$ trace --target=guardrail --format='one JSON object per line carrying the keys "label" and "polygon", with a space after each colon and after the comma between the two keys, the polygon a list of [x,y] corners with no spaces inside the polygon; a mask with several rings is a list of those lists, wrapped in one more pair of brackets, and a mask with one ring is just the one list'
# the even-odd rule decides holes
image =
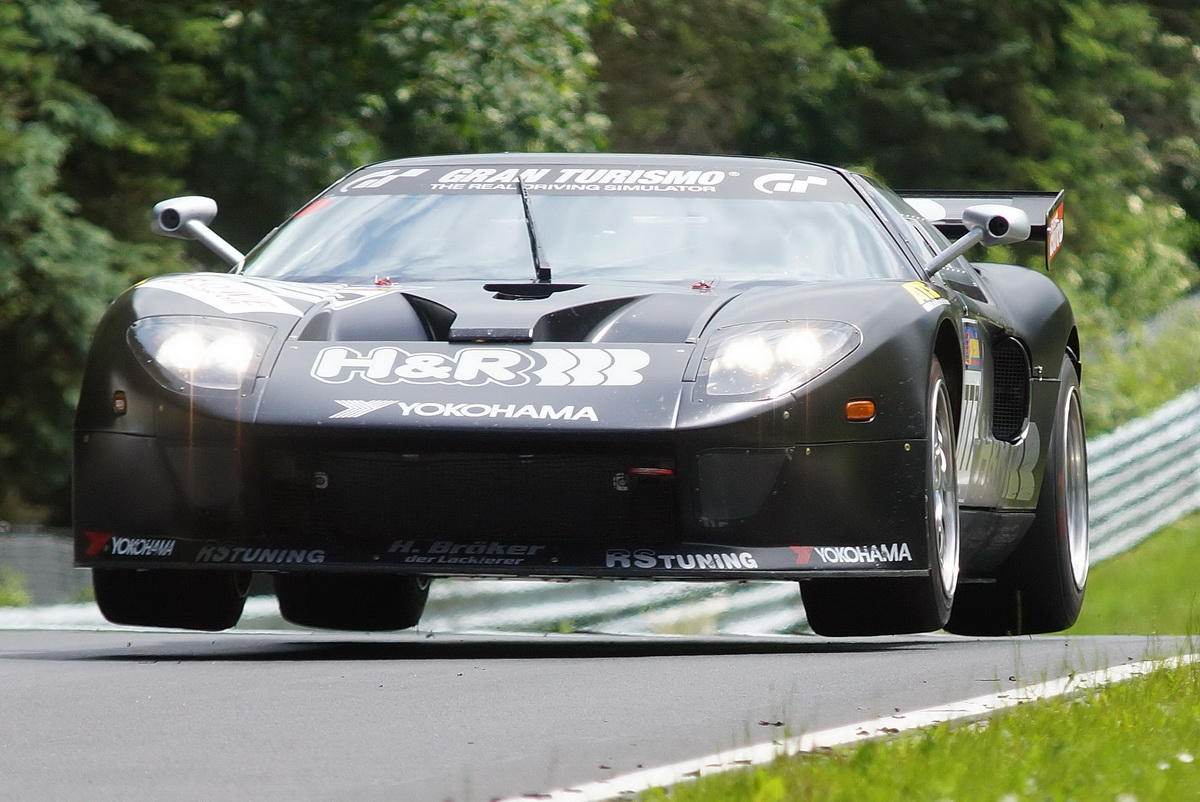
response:
{"label": "guardrail", "polygon": [[[776,634],[806,631],[806,623],[796,582],[701,583],[697,582],[589,581],[562,583],[516,580],[437,580],[420,628],[444,631],[502,630],[517,631],[598,631],[628,633],[711,633]],[[1093,563],[1129,549],[1164,526],[1200,507],[1200,415],[1195,415],[1200,396],[1199,387],[1162,406],[1153,413],[1088,442]],[[87,591],[87,572],[72,570],[70,539],[63,531],[34,527],[0,536],[0,569],[8,568],[24,577],[36,609],[0,609],[0,626],[76,627],[104,625],[93,604],[68,603]],[[273,598],[257,596],[248,602],[242,626],[258,627],[283,625]]]}
{"label": "guardrail", "polygon": [[1149,415],[1088,442],[1091,543],[1093,562],[1101,561],[1127,550],[1158,530],[1200,507],[1200,415],[1195,414],[1200,400],[1200,388],[1196,388],[1165,404]]}

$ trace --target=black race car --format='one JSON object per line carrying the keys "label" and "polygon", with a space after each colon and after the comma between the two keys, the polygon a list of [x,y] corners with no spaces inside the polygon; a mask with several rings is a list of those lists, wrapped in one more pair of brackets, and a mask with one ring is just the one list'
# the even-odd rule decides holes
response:
{"label": "black race car", "polygon": [[687,580],[799,580],[810,625],[822,635],[862,635],[937,630],[993,635],[1067,628],[1079,612],[1088,568],[1087,501],[1078,335],[1069,303],[1047,276],[1018,266],[967,262],[969,247],[1045,238],[1049,258],[1062,242],[1062,193],[893,193],[863,175],[811,163],[774,159],[693,156],[506,154],[404,159],[363,167],[325,190],[245,256],[208,228],[217,208],[209,198],[181,197],[157,205],[153,225],[160,234],[202,241],[234,267],[231,272],[163,276],[141,283],[115,301],[95,336],[75,421],[74,520],[77,565],[91,567],[99,608],[114,623],[219,630],[237,623],[251,574],[271,573],[284,617],[301,625],[354,630],[398,630],[418,623],[431,578],[454,576]]}

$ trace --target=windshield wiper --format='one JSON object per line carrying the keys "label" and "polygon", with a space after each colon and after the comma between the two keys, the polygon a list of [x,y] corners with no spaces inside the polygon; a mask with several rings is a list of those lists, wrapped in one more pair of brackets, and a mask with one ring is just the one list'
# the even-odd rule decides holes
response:
{"label": "windshield wiper", "polygon": [[535,273],[538,282],[551,282],[551,270],[542,250],[538,239],[535,224],[531,212],[529,197],[522,179],[518,174],[517,181],[527,227]]}

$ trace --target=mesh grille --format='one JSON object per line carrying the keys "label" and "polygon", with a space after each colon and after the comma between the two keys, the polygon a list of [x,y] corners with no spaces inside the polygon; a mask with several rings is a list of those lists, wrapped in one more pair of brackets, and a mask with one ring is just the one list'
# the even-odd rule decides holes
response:
{"label": "mesh grille", "polygon": [[1025,427],[1029,410],[1029,362],[1024,349],[1016,340],[1006,338],[997,341],[994,350],[993,368],[994,388],[994,401],[992,423],[992,435],[998,440],[1013,442],[1019,438]]}
{"label": "mesh grille", "polygon": [[350,541],[391,537],[510,540],[526,542],[533,538],[675,539],[677,526],[674,478],[628,476],[629,468],[668,465],[660,459],[611,455],[509,454],[412,454],[332,452],[302,456],[276,454],[272,460],[286,469],[264,472],[269,478],[262,494],[271,524],[319,536],[329,536]]}

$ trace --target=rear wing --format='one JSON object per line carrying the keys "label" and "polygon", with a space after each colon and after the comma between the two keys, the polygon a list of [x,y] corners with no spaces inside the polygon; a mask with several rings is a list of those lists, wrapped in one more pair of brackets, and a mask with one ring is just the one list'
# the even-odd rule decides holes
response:
{"label": "rear wing", "polygon": [[1052,192],[1026,191],[998,192],[976,191],[943,191],[905,190],[898,193],[919,213],[924,216],[949,238],[954,240],[968,232],[962,221],[962,212],[970,206],[984,204],[997,204],[1011,206],[1026,212],[1031,224],[1030,239],[1044,242],[1047,267],[1062,245],[1064,226],[1064,191]]}

